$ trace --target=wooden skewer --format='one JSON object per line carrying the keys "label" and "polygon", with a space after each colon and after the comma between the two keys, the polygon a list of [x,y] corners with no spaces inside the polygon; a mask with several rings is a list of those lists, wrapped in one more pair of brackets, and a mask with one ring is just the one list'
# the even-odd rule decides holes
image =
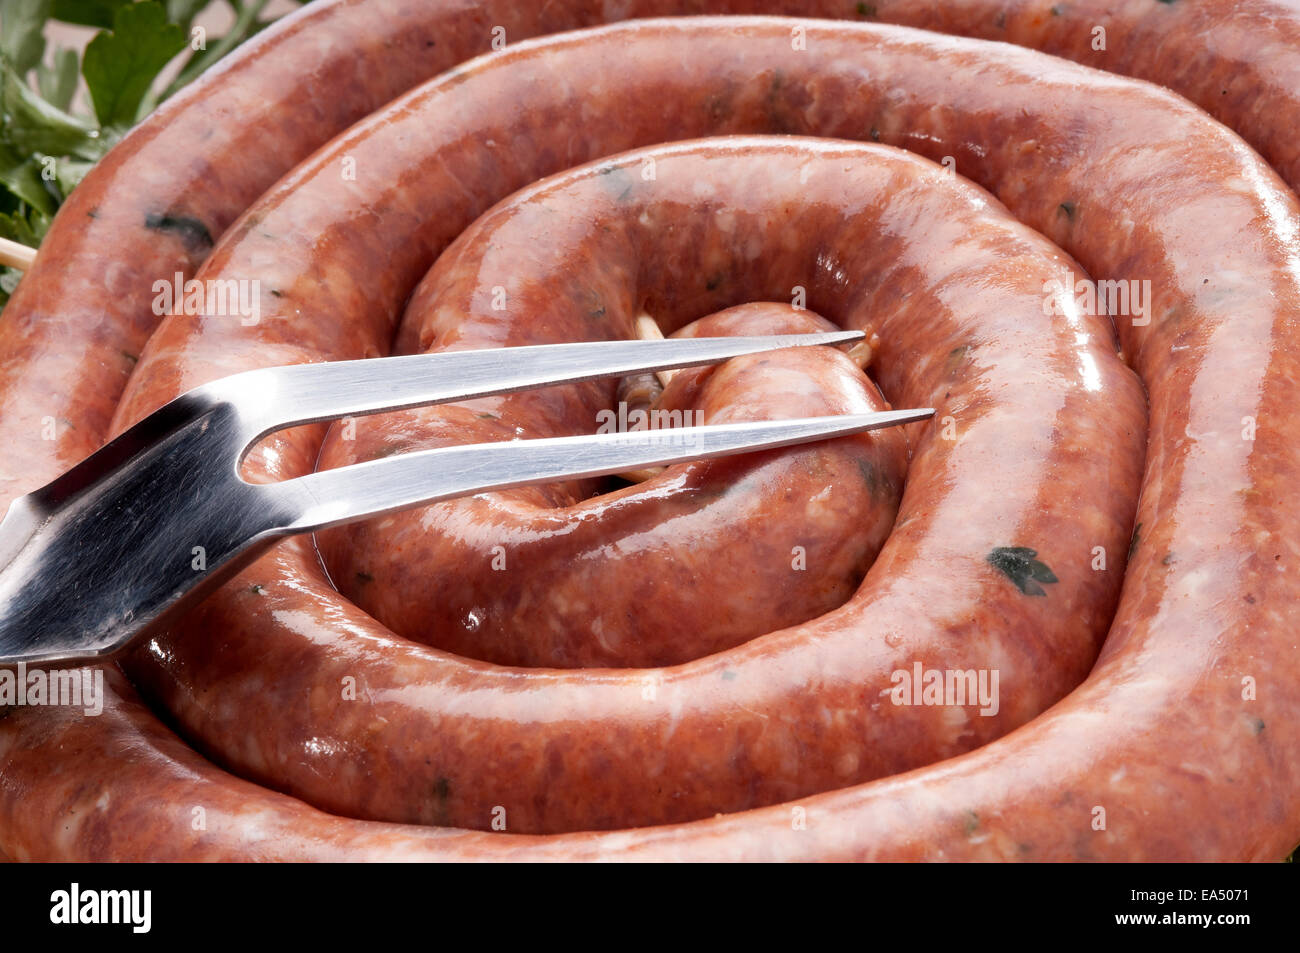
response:
{"label": "wooden skewer", "polygon": [[[638,385],[636,390],[638,402],[645,401],[647,410],[652,408],[661,392],[653,393],[657,389],[653,385],[656,376],[661,389],[666,386],[677,370],[670,369],[656,372],[653,377],[646,374],[643,385]],[[642,340],[663,340],[664,336],[656,321],[648,313],[642,312],[635,321],[635,328],[638,338]],[[619,477],[632,483],[641,483],[662,473],[666,468],[661,466],[628,471],[618,474]]]}
{"label": "wooden skewer", "polygon": [[861,369],[865,371],[874,358],[875,345],[878,341],[878,336],[872,335],[873,340],[865,340],[859,342],[849,349],[847,356]]}
{"label": "wooden skewer", "polygon": [[619,478],[631,483],[637,484],[642,483],[659,475],[667,468],[660,466],[628,471],[617,474]]}
{"label": "wooden skewer", "polygon": [[36,258],[37,250],[28,246],[0,237],[0,265],[6,266],[25,271],[30,269]]}
{"label": "wooden skewer", "polygon": [[[648,313],[642,312],[637,318],[635,323],[638,338],[644,340],[663,340],[664,336],[657,322]],[[659,370],[656,375],[663,386],[667,387],[673,376],[677,373],[676,369]]]}

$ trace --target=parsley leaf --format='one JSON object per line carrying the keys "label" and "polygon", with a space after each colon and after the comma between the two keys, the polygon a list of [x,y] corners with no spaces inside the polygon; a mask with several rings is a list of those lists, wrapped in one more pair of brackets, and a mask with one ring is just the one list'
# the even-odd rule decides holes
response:
{"label": "parsley leaf", "polygon": [[21,154],[72,155],[87,159],[98,159],[107,147],[94,125],[62,111],[39,96],[8,64],[0,64],[0,107],[6,120],[0,131],[0,137]]}
{"label": "parsley leaf", "polygon": [[43,27],[50,14],[51,0],[0,0],[0,19],[3,19],[4,28],[0,35],[0,54],[21,74],[26,72],[40,62],[45,46]]}
{"label": "parsley leaf", "polygon": [[46,215],[52,215],[55,208],[55,198],[46,187],[41,175],[41,167],[39,163],[23,156],[4,143],[0,141],[0,184],[18,199]]}
{"label": "parsley leaf", "polygon": [[133,0],[54,0],[52,15],[54,19],[70,23],[95,27],[112,28],[116,11],[122,7],[130,4]]}
{"label": "parsley leaf", "polygon": [[35,67],[39,93],[48,102],[60,110],[67,111],[76,92],[79,79],[79,56],[75,49],[57,49],[53,55],[53,65],[39,64]]}
{"label": "parsley leaf", "polygon": [[165,12],[160,4],[150,1],[125,5],[115,13],[112,32],[99,33],[87,46],[82,68],[100,124],[104,126],[128,126],[135,122],[141,104],[153,80],[168,62],[186,46],[186,34],[181,26],[167,21]]}

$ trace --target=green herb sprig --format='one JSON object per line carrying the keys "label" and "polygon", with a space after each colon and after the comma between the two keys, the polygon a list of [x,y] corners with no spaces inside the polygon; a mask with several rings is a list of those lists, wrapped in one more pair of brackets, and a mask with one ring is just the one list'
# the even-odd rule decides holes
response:
{"label": "green herb sprig", "polygon": [[[162,101],[202,73],[232,49],[273,22],[259,19],[269,0],[219,0],[233,13],[234,23],[223,36],[207,36],[194,19],[215,0],[0,0],[0,236],[37,248],[59,206],[93,166],[121,136]],[[68,48],[47,49],[46,26],[53,21],[98,28],[83,54]],[[0,309],[16,286],[22,272],[0,267]],[[159,89],[158,75],[178,57],[184,57],[174,80]],[[73,106],[83,79],[90,109]]]}

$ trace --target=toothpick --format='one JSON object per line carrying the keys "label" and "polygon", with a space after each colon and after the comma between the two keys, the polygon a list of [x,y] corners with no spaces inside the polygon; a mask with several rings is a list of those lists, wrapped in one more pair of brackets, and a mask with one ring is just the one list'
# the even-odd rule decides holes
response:
{"label": "toothpick", "polygon": [[6,266],[25,271],[30,269],[36,258],[37,250],[23,244],[0,237],[0,265]]}

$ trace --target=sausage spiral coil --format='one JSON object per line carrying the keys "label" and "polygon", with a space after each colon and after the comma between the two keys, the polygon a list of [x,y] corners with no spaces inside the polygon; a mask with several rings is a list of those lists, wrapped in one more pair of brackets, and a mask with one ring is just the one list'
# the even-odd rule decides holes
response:
{"label": "sausage spiral coil", "polygon": [[[874,347],[866,372],[834,350],[749,358],[672,378],[655,405],[720,421],[869,409],[888,401],[936,407],[935,420],[890,433],[669,470],[631,487],[568,485],[488,494],[286,542],[109,672],[105,712],[14,706],[0,716],[0,851],[16,859],[1278,859],[1300,839],[1300,698],[1293,650],[1300,520],[1287,496],[1300,465],[1293,436],[1300,340],[1300,170],[1284,124],[1295,108],[1300,18],[1285,4],[1093,4],[708,4],[708,13],[800,13],[802,18],[693,16],[604,24],[607,4],[549,3],[543,13],[504,12],[508,4],[357,1],[307,7],[131,133],[72,195],[0,323],[0,430],[14,453],[0,477],[5,500],[31,489],[186,388],[251,367],[421,351],[630,336],[644,311],[669,334],[725,334],[838,325],[867,330]],[[617,382],[596,382],[284,432],[264,441],[246,464],[250,479],[273,480],[417,447],[588,431],[618,403]],[[177,271],[208,281],[257,281],[260,318],[151,313],[152,282]],[[937,704],[898,695],[899,682],[923,672],[996,674],[996,697]],[[631,3],[619,15],[699,13],[691,3]],[[120,250],[113,269],[85,261],[91,238]],[[1101,284],[1133,292],[1115,314],[1097,306]],[[1237,40],[1248,26],[1273,39],[1258,56]],[[39,439],[45,416],[66,421],[54,442]],[[1090,44],[1093,25],[1105,25],[1110,61]],[[462,63],[488,47],[496,24],[510,43]]]}

